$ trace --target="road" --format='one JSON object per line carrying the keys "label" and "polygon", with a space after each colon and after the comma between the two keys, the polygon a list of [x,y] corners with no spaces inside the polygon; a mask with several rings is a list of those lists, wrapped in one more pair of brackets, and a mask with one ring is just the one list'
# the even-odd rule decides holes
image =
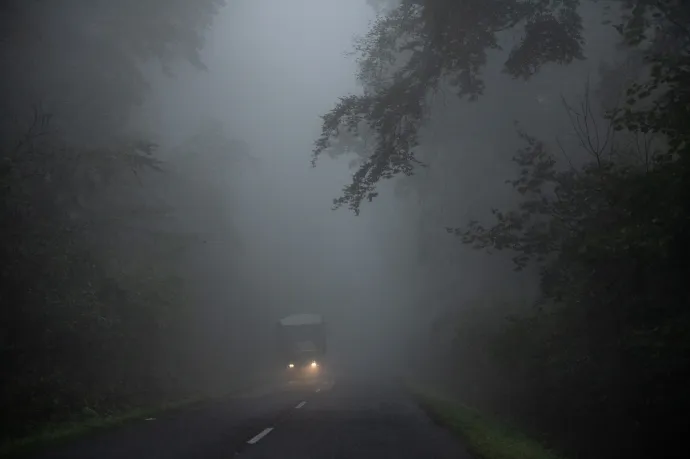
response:
{"label": "road", "polygon": [[206,404],[146,421],[141,421],[79,441],[58,450],[41,455],[39,459],[120,459],[190,459],[194,458],[217,459],[300,459],[313,458],[326,459],[367,458],[470,459],[469,455],[451,435],[430,421],[401,386],[392,382],[338,379],[314,385],[288,384],[245,394],[225,401]]}

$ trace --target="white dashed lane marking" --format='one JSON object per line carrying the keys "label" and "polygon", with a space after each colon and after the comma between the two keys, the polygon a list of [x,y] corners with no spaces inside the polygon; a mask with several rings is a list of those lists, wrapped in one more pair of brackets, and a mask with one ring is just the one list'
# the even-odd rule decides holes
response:
{"label": "white dashed lane marking", "polygon": [[[274,430],[274,427],[270,427],[265,429],[258,434],[246,442],[249,444],[254,444],[258,442],[267,435],[273,430]],[[300,403],[295,406],[295,409],[301,409],[307,402],[305,401],[301,401]],[[315,390],[317,391],[315,392],[320,392],[320,388]]]}
{"label": "white dashed lane marking", "polygon": [[273,430],[273,426],[265,429],[261,432],[249,440],[247,443],[251,444],[255,444],[267,435]]}

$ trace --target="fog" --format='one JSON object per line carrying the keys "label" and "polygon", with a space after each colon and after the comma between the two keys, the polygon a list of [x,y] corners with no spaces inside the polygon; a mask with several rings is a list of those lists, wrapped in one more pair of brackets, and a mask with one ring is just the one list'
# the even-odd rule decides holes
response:
{"label": "fog", "polygon": [[[188,341],[184,353],[198,362],[198,384],[225,384],[240,367],[240,373],[264,370],[274,365],[274,323],[285,315],[303,312],[321,312],[329,323],[332,359],[366,367],[369,372],[389,366],[381,363],[400,359],[406,330],[405,311],[411,307],[409,292],[399,285],[388,254],[398,248],[385,242],[396,235],[393,222],[373,211],[356,218],[346,211],[333,211],[332,201],[349,181],[352,170],[347,160],[322,160],[315,170],[310,163],[313,143],[320,130],[321,117],[342,94],[361,91],[355,77],[357,67],[354,58],[345,55],[351,51],[354,35],[365,33],[375,13],[365,2],[309,1],[290,2],[245,0],[230,2],[214,16],[199,54],[203,70],[180,60],[160,66],[153,60],[141,62],[139,77],[147,84],[140,104],[129,109],[118,130],[155,141],[163,172],[145,172],[123,179],[124,187],[136,187],[130,199],[164,205],[169,211],[164,220],[130,223],[139,228],[192,235],[199,244],[187,249],[171,269],[191,304],[182,306],[193,328],[179,332],[199,336]],[[62,122],[78,142],[91,142],[89,119],[63,115],[67,102],[60,101],[50,79],[28,88],[37,92],[54,121],[52,127]],[[62,23],[88,29],[89,11],[77,2],[71,9],[59,9],[58,19],[23,11],[22,18],[53,31]],[[236,142],[244,158],[226,161],[216,141]],[[117,250],[127,258],[133,240],[120,229]],[[78,94],[80,85],[91,84],[69,73],[61,81]],[[117,97],[118,86],[97,89],[108,95],[99,101],[110,112],[108,98]],[[16,100],[24,112],[33,99],[30,95]],[[169,349],[163,345],[152,358],[166,360]],[[59,51],[53,51],[50,58],[59,62]],[[86,44],[76,41],[83,56]],[[7,116],[17,119],[17,110]]]}
{"label": "fog", "polygon": [[[413,227],[417,210],[401,205],[392,186],[382,186],[383,194],[356,218],[344,208],[333,212],[331,202],[349,182],[353,171],[348,158],[322,158],[314,170],[309,163],[314,140],[320,131],[320,118],[341,95],[363,91],[356,80],[357,64],[350,53],[355,36],[365,34],[376,14],[365,1],[237,1],[223,8],[215,18],[200,57],[206,68],[202,71],[181,64],[173,78],[150,69],[151,91],[144,106],[132,122],[145,127],[161,145],[172,147],[195,133],[202,120],[214,120],[228,137],[246,142],[257,166],[238,175],[222,171],[212,161],[204,165],[197,179],[206,182],[212,173],[219,184],[215,192],[227,196],[233,231],[237,231],[241,254],[212,249],[191,268],[201,301],[218,306],[205,313],[208,324],[218,323],[216,314],[231,314],[231,348],[255,349],[257,354],[247,360],[264,359],[274,351],[265,347],[273,320],[288,314],[306,311],[323,312],[331,327],[331,355],[344,368],[352,364],[368,374],[395,366],[400,372],[409,361],[409,349],[420,346],[432,322],[447,312],[448,304],[492,296],[508,298],[513,291],[529,300],[535,287],[535,276],[514,277],[509,259],[497,260],[461,248],[444,233],[444,226],[461,223],[462,216],[476,217],[471,209],[486,210],[511,192],[501,185],[512,169],[509,152],[516,143],[512,122],[517,118],[539,133],[568,128],[567,118],[554,115],[555,109],[544,108],[576,85],[593,70],[601,57],[566,73],[540,76],[527,92],[518,89],[520,83],[500,76],[482,102],[466,107],[445,97],[421,147],[431,149],[454,145],[468,150],[453,160],[473,164],[459,180],[456,166],[448,168],[458,189],[438,194],[437,199],[451,199],[450,205],[462,211],[421,223],[446,241],[433,250],[462,252],[450,271],[418,262],[416,245],[419,235]],[[536,113],[524,118],[525,104],[531,105]],[[593,44],[605,39],[595,29]],[[445,166],[439,165],[428,173],[435,174]],[[230,266],[237,271],[231,276],[226,275]],[[593,51],[606,52],[599,45]]]}
{"label": "fog", "polygon": [[[393,186],[381,186],[383,194],[356,217],[345,209],[332,210],[332,201],[351,180],[350,158],[321,158],[316,169],[310,167],[311,151],[320,130],[321,115],[330,110],[341,95],[363,91],[355,78],[359,67],[350,53],[355,35],[365,35],[376,13],[366,1],[342,0],[238,0],[225,5],[212,20],[199,55],[203,70],[179,61],[163,69],[152,62],[142,62],[141,78],[149,84],[141,105],[128,112],[125,131],[140,133],[157,143],[164,168],[191,148],[185,142],[200,132],[241,142],[250,161],[242,163],[224,162],[201,143],[195,158],[173,172],[182,182],[170,179],[171,171],[146,175],[143,193],[164,202],[173,209],[171,219],[154,225],[167,230],[182,230],[198,235],[204,245],[190,250],[177,273],[188,290],[192,320],[215,346],[187,349],[188,355],[203,354],[199,360],[225,362],[218,367],[230,372],[237,367],[271,362],[273,322],[284,315],[302,312],[321,312],[329,323],[331,358],[341,370],[352,367],[364,374],[402,371],[410,362],[410,350],[423,345],[432,323],[447,312],[448,304],[469,301],[491,294],[504,298],[511,289],[529,293],[535,282],[511,277],[510,264],[459,248],[445,233],[444,226],[458,224],[457,217],[473,211],[444,212],[416,228],[414,223],[423,209],[401,203]],[[458,209],[485,209],[500,201],[501,185],[510,168],[509,157],[495,157],[509,145],[513,120],[527,103],[538,109],[570,82],[552,89],[554,77],[545,76],[528,93],[516,91],[516,83],[499,77],[482,103],[469,107],[459,107],[460,102],[443,101],[443,109],[454,116],[439,115],[429,127],[424,149],[453,144],[468,151],[454,159],[472,163],[465,178],[446,178],[461,188],[436,197],[463,196],[449,204]],[[453,269],[444,269],[420,263],[416,243],[425,230],[448,240],[432,250],[463,252]],[[66,23],[80,22],[78,2],[72,10],[62,10]],[[72,131],[91,130],[86,120],[71,119]],[[544,126],[537,116],[526,122]],[[115,98],[117,86],[104,89]],[[444,166],[419,173],[438,173]],[[544,117],[553,122],[552,112]]]}
{"label": "fog", "polygon": [[[45,424],[73,419],[90,409],[99,415],[281,381],[285,372],[275,334],[278,319],[298,312],[322,314],[327,324],[328,376],[421,384],[493,415],[514,419],[527,431],[545,435],[560,448],[589,453],[610,442],[599,434],[612,424],[628,435],[642,423],[627,420],[623,407],[645,397],[646,385],[623,391],[624,382],[644,372],[628,360],[646,362],[652,346],[634,338],[676,324],[673,313],[652,317],[625,309],[676,290],[661,287],[684,277],[670,258],[687,246],[662,247],[651,256],[642,240],[679,241],[681,211],[662,211],[647,203],[678,194],[669,164],[681,157],[682,129],[661,116],[634,119],[635,111],[654,105],[635,100],[635,82],[654,80],[647,58],[654,53],[687,55],[687,31],[660,12],[639,26],[628,2],[534,2],[522,12],[497,2],[486,11],[470,2],[399,2],[395,0],[192,0],[23,2],[12,0],[0,7],[0,57],[3,67],[0,131],[4,154],[2,255],[9,260],[2,271],[2,421],[11,437],[20,437]],[[579,420],[576,434],[552,427],[564,410]],[[628,340],[635,356],[626,360],[619,344]],[[590,424],[585,411],[610,413]],[[669,114],[682,97],[673,94],[664,110]],[[639,228],[667,219],[673,223],[647,230]],[[679,78],[664,81],[672,92]],[[581,448],[576,436],[593,439]]]}
{"label": "fog", "polygon": [[309,166],[313,141],[320,127],[320,115],[329,109],[340,94],[357,90],[354,60],[343,55],[351,48],[353,34],[365,32],[372,13],[365,4],[338,2],[244,2],[233,4],[217,18],[203,58],[209,70],[203,75],[193,74],[161,86],[156,94],[159,110],[166,114],[158,119],[158,133],[180,133],[191,130],[199,117],[210,116],[221,121],[225,129],[247,142],[260,165],[250,181],[242,188],[238,206],[240,234],[246,250],[241,263],[242,275],[253,287],[246,309],[255,310],[260,327],[271,330],[272,322],[285,315],[307,311],[324,313],[333,333],[331,347],[334,356],[360,361],[377,346],[370,341],[386,342],[396,333],[395,310],[386,305],[398,303],[404,294],[384,295],[393,286],[385,274],[386,263],[372,230],[375,221],[367,217],[355,219],[346,212],[333,212],[330,204],[350,178],[347,162],[324,162],[316,171]]}

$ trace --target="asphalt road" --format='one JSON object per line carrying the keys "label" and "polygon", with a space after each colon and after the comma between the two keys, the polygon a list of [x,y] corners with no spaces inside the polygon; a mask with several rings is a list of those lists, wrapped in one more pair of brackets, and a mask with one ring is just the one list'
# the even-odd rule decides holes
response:
{"label": "asphalt road", "polygon": [[400,385],[391,382],[341,379],[311,385],[289,384],[260,390],[220,402],[209,403],[147,421],[141,421],[79,441],[41,456],[40,459],[92,458],[105,459],[123,458],[130,459],[190,459],[194,458],[287,459],[317,458],[322,459],[368,458],[469,459],[469,455],[455,438],[429,420]]}

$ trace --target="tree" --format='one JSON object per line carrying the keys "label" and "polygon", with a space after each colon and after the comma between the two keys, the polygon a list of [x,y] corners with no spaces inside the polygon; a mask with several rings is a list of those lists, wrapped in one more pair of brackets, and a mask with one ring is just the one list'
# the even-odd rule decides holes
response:
{"label": "tree", "polygon": [[367,88],[363,95],[343,97],[332,111],[323,117],[322,133],[315,145],[314,156],[318,157],[344,129],[356,132],[366,126],[373,131],[375,138],[374,152],[355,174],[351,185],[344,190],[344,195],[337,203],[346,204],[358,214],[361,201],[374,198],[376,183],[383,178],[390,178],[397,174],[411,174],[416,161],[415,150],[418,145],[418,131],[429,111],[429,95],[437,90],[441,81],[449,81],[455,88],[459,97],[474,100],[482,94],[484,85],[481,75],[489,49],[499,49],[498,37],[500,32],[520,25],[524,26],[524,38],[511,51],[505,63],[505,71],[517,78],[528,78],[548,62],[568,63],[582,57],[581,20],[576,10],[578,1],[518,1],[506,0],[469,2],[405,0],[399,6],[377,20],[368,33],[357,42],[360,70],[358,78]]}
{"label": "tree", "polygon": [[[680,149],[675,161],[662,153],[640,163],[620,162],[621,154],[604,155],[597,142],[623,149],[627,143],[612,143],[613,129],[582,128],[587,121],[573,118],[573,127],[593,158],[581,168],[558,166],[557,157],[539,140],[521,131],[526,146],[514,157],[521,174],[509,182],[523,198],[517,209],[506,212],[493,210],[495,221],[489,228],[475,221],[462,228],[448,228],[465,243],[481,250],[506,250],[513,253],[517,270],[525,267],[529,261],[538,263],[541,269],[541,309],[525,318],[519,318],[501,343],[505,367],[524,372],[513,376],[527,379],[529,389],[523,393],[523,417],[535,417],[535,401],[549,394],[536,418],[542,430],[550,431],[549,425],[566,411],[583,424],[572,428],[598,452],[578,447],[582,453],[610,455],[605,448],[616,442],[610,434],[613,425],[622,439],[643,431],[651,438],[663,438],[667,425],[659,422],[659,414],[686,410],[689,402],[683,389],[688,383],[684,370],[690,344],[683,332],[688,323],[686,281],[690,272],[686,261],[688,242],[687,174]],[[623,126],[631,133],[646,132],[633,120]],[[659,131],[673,122],[674,114],[669,111],[658,126]],[[622,127],[616,111],[609,116],[611,126]],[[650,453],[635,442],[630,451]],[[526,373],[511,362],[528,363]],[[606,413],[593,423],[591,412]]]}
{"label": "tree", "polygon": [[[672,415],[681,415],[690,405],[687,395],[688,337],[687,287],[690,223],[690,170],[688,166],[689,44],[687,2],[638,0],[609,3],[621,11],[599,10],[605,20],[613,16],[630,73],[622,73],[620,67],[605,68],[597,93],[587,92],[580,104],[565,103],[580,150],[588,153],[584,166],[569,164],[573,151],[554,152],[544,141],[519,129],[524,145],[515,158],[519,175],[510,181],[520,202],[506,211],[495,210],[490,224],[471,222],[463,227],[447,229],[468,245],[486,251],[505,251],[513,255],[517,270],[533,264],[540,272],[541,290],[537,308],[504,324],[503,318],[489,317],[505,326],[474,345],[494,349],[502,378],[510,382],[507,398],[513,419],[550,436],[552,441],[585,457],[610,457],[621,454],[654,456],[645,443],[671,444]],[[481,96],[487,51],[499,47],[499,31],[524,26],[523,38],[507,55],[503,71],[516,78],[528,78],[549,62],[566,64],[583,57],[581,26],[575,2],[481,2],[406,1],[380,18],[358,45],[363,94],[344,97],[323,119],[322,134],[315,144],[314,158],[329,150],[332,140],[363,133],[375,139],[374,147],[336,204],[346,204],[358,214],[361,201],[374,198],[379,179],[416,172],[427,145],[419,145],[419,130],[431,115],[432,97],[443,85],[453,86],[460,97],[471,100]],[[566,412],[569,420],[568,432],[556,429]]]}
{"label": "tree", "polygon": [[[124,291],[113,280],[104,260],[114,244],[110,236],[118,234],[116,214],[124,210],[109,200],[107,190],[125,174],[159,168],[159,162],[152,157],[153,146],[137,142],[123,143],[106,150],[96,150],[72,146],[49,134],[47,117],[37,111],[30,128],[11,151],[6,151],[1,176],[3,188],[0,212],[4,221],[0,251],[5,262],[0,273],[3,318],[0,333],[3,354],[2,407],[4,431],[11,435],[27,427],[30,421],[49,419],[65,409],[78,412],[81,400],[92,400],[98,387],[93,377],[107,360],[92,359],[101,353],[100,345],[109,344],[110,333],[119,328],[110,326],[121,313],[117,306],[126,303]],[[21,416],[16,409],[21,405],[28,407]]]}
{"label": "tree", "polygon": [[50,2],[13,0],[4,4],[5,9],[3,33],[6,39],[0,41],[0,61],[5,62],[2,90],[4,102],[0,119],[17,121],[31,104],[41,103],[54,116],[53,126],[73,139],[106,145],[125,125],[132,109],[142,102],[148,88],[148,81],[143,66],[156,60],[168,74],[177,61],[186,60],[199,68],[203,68],[199,53],[204,41],[205,31],[225,0],[204,0],[192,3],[180,1],[125,2],[91,2],[83,0]]}
{"label": "tree", "polygon": [[[365,86],[364,94],[342,97],[333,109],[323,117],[322,132],[315,144],[314,157],[318,158],[344,130],[356,132],[366,127],[375,133],[375,150],[360,167],[336,205],[347,205],[358,214],[362,200],[375,198],[376,184],[383,178],[390,178],[398,174],[410,175],[419,162],[416,156],[419,141],[418,132],[429,114],[431,96],[438,90],[440,82],[447,82],[456,89],[458,97],[475,100],[484,92],[482,73],[489,50],[500,50],[499,39],[501,32],[521,27],[523,32],[522,39],[508,51],[503,71],[515,78],[528,79],[548,63],[567,64],[582,58],[582,22],[578,11],[579,1],[526,1],[504,0],[485,2],[456,2],[448,0],[403,0],[398,7],[378,18],[368,33],[357,42],[356,50],[359,56],[359,79]],[[644,36],[653,35],[660,44],[678,32],[673,29],[683,27],[674,18],[687,16],[687,7],[677,0],[662,1],[640,0],[616,2],[629,16],[616,26],[630,45],[639,44]],[[668,75],[670,79],[680,84],[681,77]],[[667,100],[680,100],[669,92]],[[672,67],[678,69],[684,67],[677,61]],[[646,95],[648,91],[640,88],[639,95]],[[644,55],[651,56],[654,50],[647,50]],[[656,87],[661,80],[649,83]],[[610,15],[602,10],[602,14],[606,19]]]}
{"label": "tree", "polygon": [[[126,128],[130,113],[144,98],[147,88],[145,66],[156,60],[168,70],[177,60],[185,60],[202,69],[199,53],[207,26],[223,1],[207,0],[200,2],[70,2],[12,1],[3,3],[0,55],[5,72],[1,92],[4,102],[0,114],[2,161],[0,168],[2,229],[0,251],[5,262],[0,270],[0,300],[3,304],[0,334],[2,439],[27,432],[37,425],[74,418],[86,409],[102,414],[128,406],[155,403],[171,395],[173,386],[158,376],[170,369],[177,356],[162,351],[180,336],[189,302],[184,298],[190,293],[176,277],[188,258],[182,249],[190,247],[189,235],[160,230],[160,218],[171,210],[154,199],[140,181],[162,172],[163,164],[155,155],[157,146],[144,137],[131,135]],[[175,333],[161,331],[172,324],[178,327]],[[167,362],[162,370],[152,362]]]}

